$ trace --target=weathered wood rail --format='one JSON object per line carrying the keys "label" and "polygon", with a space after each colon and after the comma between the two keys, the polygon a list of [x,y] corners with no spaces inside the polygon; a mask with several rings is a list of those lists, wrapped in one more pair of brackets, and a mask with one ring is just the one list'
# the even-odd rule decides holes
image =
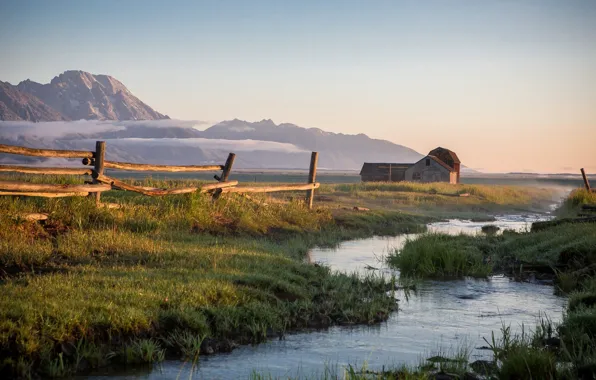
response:
{"label": "weathered wood rail", "polygon": [[[0,195],[45,197],[88,196],[93,196],[99,206],[102,192],[110,190],[119,190],[130,191],[149,196],[161,196],[199,192],[204,193],[211,193],[214,200],[218,198],[225,193],[265,193],[283,191],[306,191],[306,204],[311,209],[314,197],[314,190],[320,186],[315,182],[318,158],[318,152],[312,152],[309,170],[308,180],[307,184],[287,184],[267,186],[257,186],[237,187],[239,181],[230,181],[229,177],[235,160],[235,154],[230,152],[224,165],[192,165],[182,166],[132,163],[111,161],[105,160],[106,144],[102,141],[97,141],[95,151],[77,151],[40,149],[0,144],[0,153],[42,157],[73,158],[82,158],[82,168],[63,167],[41,167],[10,165],[0,165],[0,172],[15,172],[28,174],[63,175],[88,175],[92,177],[92,181],[85,181],[85,185],[41,184],[26,182],[0,181]],[[105,169],[116,170],[152,172],[193,172],[222,171],[221,176],[213,175],[217,182],[198,186],[180,188],[162,189],[132,185],[118,179],[105,175]]]}
{"label": "weathered wood rail", "polygon": [[96,152],[88,151],[82,151],[60,150],[39,149],[8,145],[0,144],[0,153],[5,153],[21,155],[43,157],[71,158],[93,158]]}
{"label": "weathered wood rail", "polygon": [[24,182],[6,181],[0,181],[0,190],[5,191],[42,192],[64,193],[77,192],[99,192],[111,190],[111,186],[100,184],[85,184],[81,185],[59,184],[41,184]]}
{"label": "weathered wood rail", "polygon": [[231,187],[221,189],[223,193],[264,193],[286,191],[294,191],[307,190],[308,192],[312,191],[320,186],[320,183],[310,183],[308,184],[292,184],[284,185],[262,186]]}
{"label": "weathered wood rail", "polygon": [[135,192],[149,196],[158,196],[178,194],[183,194],[197,192],[208,192],[219,189],[238,185],[238,181],[228,181],[211,184],[207,184],[202,186],[182,188],[166,189],[151,188],[131,185],[117,179],[108,177],[104,175],[94,175],[94,179],[101,183],[110,185],[111,187],[116,189]]}
{"label": "weathered wood rail", "polygon": [[104,164],[104,168],[113,169],[125,170],[132,171],[147,171],[170,172],[191,172],[214,171],[223,170],[225,166],[221,165],[195,166],[177,166],[161,165],[139,164],[119,162],[105,161]]}
{"label": "weathered wood rail", "polygon": [[4,165],[0,165],[0,172],[17,172],[31,174],[42,174],[65,175],[92,175],[93,170],[88,168],[70,168],[48,167],[34,167],[22,166]]}

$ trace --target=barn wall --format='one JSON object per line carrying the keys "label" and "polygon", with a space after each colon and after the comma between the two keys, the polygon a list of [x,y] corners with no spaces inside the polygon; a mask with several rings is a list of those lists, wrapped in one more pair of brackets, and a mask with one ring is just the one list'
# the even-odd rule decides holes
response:
{"label": "barn wall", "polygon": [[459,184],[460,182],[460,163],[455,163],[453,166],[456,173],[456,180],[455,182],[451,182],[454,183]]}
{"label": "barn wall", "polygon": [[405,181],[420,182],[441,182],[456,183],[455,180],[456,177],[452,177],[452,172],[432,159],[430,159],[430,166],[426,166],[426,162],[427,158],[424,158],[406,170],[405,177]]}
{"label": "barn wall", "polygon": [[[363,182],[377,181],[388,181],[397,182],[405,180],[405,172],[407,168],[404,164],[369,163],[365,163],[361,171],[360,175]],[[389,167],[391,164],[391,179],[389,179]]]}

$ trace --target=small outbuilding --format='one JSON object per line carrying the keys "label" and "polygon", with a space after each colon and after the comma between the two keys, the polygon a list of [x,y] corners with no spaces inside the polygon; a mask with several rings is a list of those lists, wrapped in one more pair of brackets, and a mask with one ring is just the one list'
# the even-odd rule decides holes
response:
{"label": "small outbuilding", "polygon": [[445,182],[456,184],[460,182],[460,160],[454,152],[445,148],[439,147],[429,152],[429,154],[417,162],[413,163],[364,163],[360,173],[362,182],[379,181],[384,181],[397,182],[401,181],[424,182]]}

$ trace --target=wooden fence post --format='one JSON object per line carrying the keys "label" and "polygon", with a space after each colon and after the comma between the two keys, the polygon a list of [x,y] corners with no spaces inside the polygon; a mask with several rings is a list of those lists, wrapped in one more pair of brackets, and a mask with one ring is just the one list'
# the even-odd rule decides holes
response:
{"label": "wooden fence post", "polygon": [[229,153],[228,157],[224,165],[223,171],[222,172],[222,176],[219,182],[223,182],[227,181],[231,172],[232,168],[235,158],[236,155],[233,153]]}
{"label": "wooden fence post", "polygon": [[[219,182],[223,182],[228,181],[236,156],[234,153],[229,153],[228,157],[225,163],[223,168],[221,177],[217,176],[213,177],[219,181]],[[219,198],[222,193],[222,189],[216,189],[213,193],[213,197],[212,195],[213,200],[215,200]]]}
{"label": "wooden fence post", "polygon": [[[309,171],[308,184],[314,184],[316,180],[316,175],[318,159],[318,152],[312,152],[311,157]],[[315,188],[307,190],[306,196],[306,203],[308,208],[312,210]]]}
{"label": "wooden fence post", "polygon": [[392,180],[392,165],[390,162],[389,166],[389,170],[388,181],[391,182]]}
{"label": "wooden fence post", "polygon": [[584,182],[586,190],[589,192],[591,192],[591,188],[587,177],[585,173],[584,168],[581,168],[581,173],[583,177]]}
{"label": "wooden fence post", "polygon": [[[103,175],[104,171],[105,146],[105,141],[96,141],[96,147],[94,155],[94,171],[97,176]],[[96,204],[99,207],[101,192],[92,193],[95,198]],[[99,183],[94,177],[93,184]]]}

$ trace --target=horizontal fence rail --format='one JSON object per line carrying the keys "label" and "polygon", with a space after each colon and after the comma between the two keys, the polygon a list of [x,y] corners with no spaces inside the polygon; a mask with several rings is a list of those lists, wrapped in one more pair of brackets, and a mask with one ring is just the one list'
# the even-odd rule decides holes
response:
{"label": "horizontal fence rail", "polygon": [[220,182],[196,187],[165,189],[152,188],[130,185],[116,179],[105,176],[97,176],[95,179],[101,183],[108,184],[114,188],[121,190],[123,190],[135,192],[150,196],[160,196],[178,194],[183,194],[197,192],[208,192],[214,190],[237,185],[239,181]]}
{"label": "horizontal fence rail", "polygon": [[38,167],[6,165],[0,165],[0,172],[17,172],[31,174],[59,175],[92,175],[93,170],[89,168],[70,168],[48,167]]}
{"label": "horizontal fence rail", "polygon": [[22,155],[29,156],[46,157],[69,158],[94,158],[94,152],[90,151],[55,150],[29,148],[18,146],[0,144],[0,153],[4,153]]}
{"label": "horizontal fence rail", "polygon": [[81,185],[67,184],[41,184],[25,182],[4,181],[0,181],[0,190],[9,191],[22,191],[29,192],[33,191],[62,193],[77,192],[101,192],[111,190],[111,186],[103,184],[85,184]]}
{"label": "horizontal fence rail", "polygon": [[[235,157],[234,153],[229,154],[224,165],[187,165],[183,166],[133,163],[110,161],[105,160],[106,143],[102,141],[97,141],[95,151],[79,151],[39,149],[0,144],[0,153],[16,154],[28,156],[70,158],[82,158],[83,167],[79,168],[63,167],[43,167],[8,165],[0,165],[0,172],[15,172],[29,174],[82,175],[90,175],[94,179],[82,185],[68,184],[41,184],[26,182],[0,181],[0,195],[49,197],[86,196],[93,196],[99,206],[101,193],[110,190],[119,190],[130,191],[149,196],[161,196],[194,193],[211,193],[214,200],[226,193],[265,193],[287,191],[306,191],[306,204],[311,209],[315,190],[321,185],[315,181],[318,157],[318,152],[312,152],[309,170],[308,180],[307,184],[290,184],[237,187],[238,181],[229,180]],[[222,171],[221,175],[214,176],[217,182],[203,185],[180,188],[164,189],[132,185],[118,179],[110,177],[104,174],[105,169],[133,171],[160,172],[191,172]]]}
{"label": "horizontal fence rail", "polygon": [[271,186],[258,186],[236,187],[223,188],[222,191],[224,193],[266,193],[270,192],[291,191],[310,190],[314,189],[319,188],[320,184],[318,183],[314,183],[310,184],[281,185]]}
{"label": "horizontal fence rail", "polygon": [[104,168],[113,169],[135,171],[147,171],[170,172],[190,172],[213,171],[223,170],[224,166],[222,165],[189,166],[156,165],[148,164],[139,164],[119,162],[104,161]]}
{"label": "horizontal fence rail", "polygon": [[0,191],[0,195],[9,196],[19,196],[40,197],[51,198],[66,197],[83,196],[87,196],[90,194],[87,192],[40,192],[39,191],[33,192],[20,192]]}

